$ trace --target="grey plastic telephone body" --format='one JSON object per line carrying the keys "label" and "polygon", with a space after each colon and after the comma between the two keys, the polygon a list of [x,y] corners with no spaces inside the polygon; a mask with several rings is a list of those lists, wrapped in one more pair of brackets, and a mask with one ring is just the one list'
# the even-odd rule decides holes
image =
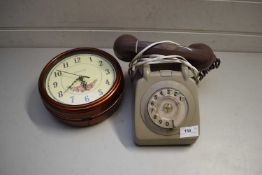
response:
{"label": "grey plastic telephone body", "polygon": [[[193,144],[198,137],[200,126],[198,97],[197,92],[197,86],[195,81],[190,76],[190,74],[186,74],[184,71],[164,70],[151,71],[150,65],[144,65],[143,69],[140,70],[140,76],[137,76],[133,81],[135,88],[135,96],[134,127],[135,132],[134,137],[136,145],[180,145]],[[195,126],[195,133],[188,133],[184,133],[191,130],[189,129]],[[158,107],[154,106],[153,102],[160,103]],[[162,102],[154,101],[157,96]],[[157,112],[162,114],[162,116],[157,115]],[[173,103],[173,107],[167,103]],[[165,110],[166,110],[166,114],[162,118]],[[168,111],[172,113],[172,115],[168,115]],[[151,110],[154,111],[150,114]],[[181,131],[184,131],[182,135]]]}

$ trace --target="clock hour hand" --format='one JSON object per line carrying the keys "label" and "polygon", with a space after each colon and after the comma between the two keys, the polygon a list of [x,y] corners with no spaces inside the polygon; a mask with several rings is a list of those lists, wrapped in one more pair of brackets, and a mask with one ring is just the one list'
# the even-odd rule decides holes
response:
{"label": "clock hour hand", "polygon": [[86,89],[87,82],[83,79],[85,77],[79,77],[79,79],[81,82],[82,87],[85,89]]}
{"label": "clock hour hand", "polygon": [[73,75],[80,77],[87,78],[91,78],[88,76],[80,75],[73,73],[68,72],[66,71],[58,70],[58,71],[62,72]]}

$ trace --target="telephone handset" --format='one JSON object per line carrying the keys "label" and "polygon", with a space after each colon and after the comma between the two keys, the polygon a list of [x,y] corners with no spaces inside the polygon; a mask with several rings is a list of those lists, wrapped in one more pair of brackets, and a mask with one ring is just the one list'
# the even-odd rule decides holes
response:
{"label": "telephone handset", "polygon": [[170,41],[162,41],[153,43],[137,40],[134,36],[128,35],[122,35],[114,42],[114,51],[116,56],[121,60],[130,62],[129,67],[129,73],[133,81],[135,88],[135,104],[134,117],[135,143],[139,145],[170,145],[193,144],[198,137],[200,128],[199,117],[199,109],[197,89],[197,84],[211,69],[218,68],[220,64],[220,60],[215,56],[211,48],[204,44],[193,44],[188,47],[183,46],[177,43]]}
{"label": "telephone handset", "polygon": [[[220,59],[216,57],[212,49],[207,45],[202,43],[198,43],[192,44],[187,47],[181,45],[177,43],[170,41],[163,42],[165,43],[158,44],[148,50],[143,54],[148,55],[152,54],[173,55],[179,55],[183,57],[189,61],[193,66],[199,70],[199,76],[200,80],[212,69],[220,67]],[[116,39],[113,47],[115,54],[119,59],[124,61],[129,62],[141,51],[152,43],[147,41],[140,41],[135,37],[131,35],[122,35]]]}

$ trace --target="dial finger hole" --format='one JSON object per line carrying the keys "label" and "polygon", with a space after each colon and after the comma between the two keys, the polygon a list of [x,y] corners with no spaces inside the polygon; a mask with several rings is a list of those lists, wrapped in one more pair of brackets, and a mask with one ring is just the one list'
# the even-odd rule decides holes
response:
{"label": "dial finger hole", "polygon": [[154,119],[158,119],[156,118],[159,116],[155,115],[153,117]]}
{"label": "dial finger hole", "polygon": [[179,98],[180,102],[184,102],[185,101],[185,97],[184,96],[180,96]]}

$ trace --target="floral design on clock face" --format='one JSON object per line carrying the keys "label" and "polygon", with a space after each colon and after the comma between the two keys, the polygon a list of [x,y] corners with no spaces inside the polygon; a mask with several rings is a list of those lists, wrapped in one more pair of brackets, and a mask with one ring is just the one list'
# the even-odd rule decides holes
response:
{"label": "floral design on clock face", "polygon": [[86,104],[94,101],[100,98],[106,94],[111,88],[114,83],[116,78],[116,74],[114,68],[110,62],[101,56],[94,54],[85,53],[81,53],[66,57],[55,65],[50,71],[47,76],[45,85],[48,95],[54,100],[63,104],[72,105],[77,105]]}

